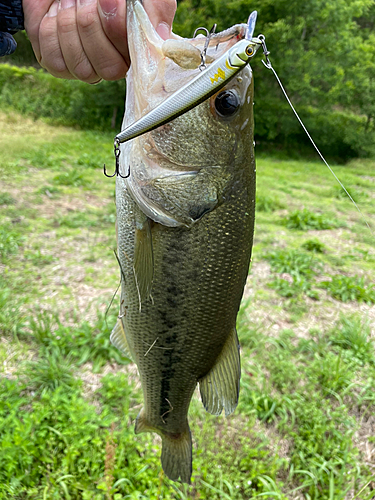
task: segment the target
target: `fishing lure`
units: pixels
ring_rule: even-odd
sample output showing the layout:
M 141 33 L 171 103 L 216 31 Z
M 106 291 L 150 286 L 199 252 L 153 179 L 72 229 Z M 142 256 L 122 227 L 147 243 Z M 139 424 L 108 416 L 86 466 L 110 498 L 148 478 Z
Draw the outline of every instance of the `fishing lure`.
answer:
M 211 96 L 228 83 L 251 59 L 261 45 L 261 40 L 253 37 L 257 13 L 255 10 L 249 17 L 247 27 L 245 38 L 239 41 L 220 58 L 214 63 L 205 69 L 193 79 L 144 116 L 119 133 L 115 138 L 115 143 L 123 143 L 152 130 L 171 121 L 178 116 L 180 116 L 196 106 Z

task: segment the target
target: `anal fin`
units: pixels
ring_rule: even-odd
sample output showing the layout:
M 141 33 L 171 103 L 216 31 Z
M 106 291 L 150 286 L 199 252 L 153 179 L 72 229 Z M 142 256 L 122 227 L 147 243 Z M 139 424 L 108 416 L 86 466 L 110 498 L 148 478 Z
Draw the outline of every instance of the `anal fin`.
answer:
M 241 374 L 239 347 L 239 343 L 236 330 L 233 328 L 214 366 L 206 376 L 199 380 L 199 387 L 203 405 L 208 412 L 215 415 L 221 414 L 224 408 L 226 417 L 234 411 L 238 403 L 240 378 Z
M 118 317 L 116 324 L 111 333 L 110 338 L 111 343 L 123 354 L 128 358 L 133 361 L 133 358 L 128 344 L 123 326 L 122 319 Z

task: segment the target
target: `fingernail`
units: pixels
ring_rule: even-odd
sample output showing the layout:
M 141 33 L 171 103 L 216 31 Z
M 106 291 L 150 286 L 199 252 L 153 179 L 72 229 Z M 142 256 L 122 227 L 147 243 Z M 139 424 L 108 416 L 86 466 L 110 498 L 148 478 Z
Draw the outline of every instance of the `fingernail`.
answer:
M 159 35 L 163 40 L 167 40 L 170 36 L 170 27 L 167 23 L 163 22 L 157 26 L 156 30 Z
M 57 16 L 59 4 L 60 3 L 56 0 L 51 4 L 51 5 L 48 11 L 47 16 L 49 17 L 53 17 Z
M 75 6 L 76 3 L 75 0 L 60 0 L 60 8 L 63 9 L 67 9 Z
M 102 13 L 107 19 L 116 16 L 117 12 L 117 1 L 115 0 L 99 0 L 99 6 Z
M 98 1 L 96 0 L 78 0 L 79 7 L 80 6 L 82 6 L 92 4 L 92 3 Z

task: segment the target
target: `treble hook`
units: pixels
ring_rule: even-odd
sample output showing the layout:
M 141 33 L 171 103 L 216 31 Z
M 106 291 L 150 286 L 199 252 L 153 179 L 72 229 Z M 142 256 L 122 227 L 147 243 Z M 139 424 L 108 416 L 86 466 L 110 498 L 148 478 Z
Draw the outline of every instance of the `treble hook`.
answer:
M 195 30 L 193 37 L 194 38 L 196 37 L 196 33 L 200 30 L 203 30 L 206 34 L 206 38 L 205 42 L 204 47 L 201 53 L 201 63 L 199 67 L 201 71 L 206 68 L 206 55 L 210 40 L 212 36 L 215 32 L 216 30 L 217 24 L 214 24 L 209 32 L 206 27 L 200 27 Z
M 116 138 L 114 142 L 114 151 L 116 164 L 115 169 L 115 171 L 113 175 L 108 175 L 107 173 L 105 163 L 103 167 L 104 175 L 107 177 L 111 178 L 115 176 L 119 176 L 124 179 L 129 177 L 130 175 L 130 166 L 129 166 L 127 175 L 123 176 L 121 174 L 119 168 L 119 157 L 121 152 L 120 149 L 120 143 L 119 139 Z

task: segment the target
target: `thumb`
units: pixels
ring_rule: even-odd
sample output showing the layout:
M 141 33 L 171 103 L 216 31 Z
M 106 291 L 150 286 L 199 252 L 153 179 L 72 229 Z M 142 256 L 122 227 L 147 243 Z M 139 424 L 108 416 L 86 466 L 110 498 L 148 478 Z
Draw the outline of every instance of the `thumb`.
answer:
M 176 10 L 177 5 L 176 0 L 144 0 L 143 3 L 145 9 L 149 17 L 151 22 L 155 28 L 158 33 L 164 40 L 170 38 L 173 20 Z

